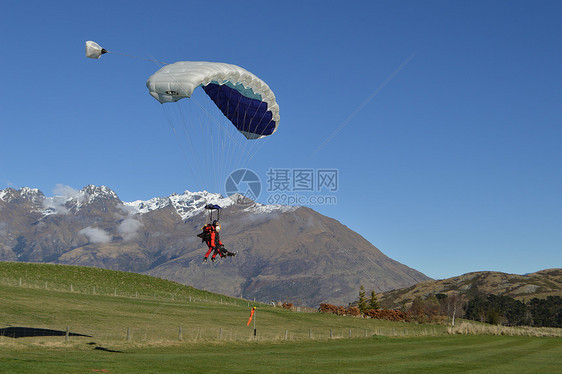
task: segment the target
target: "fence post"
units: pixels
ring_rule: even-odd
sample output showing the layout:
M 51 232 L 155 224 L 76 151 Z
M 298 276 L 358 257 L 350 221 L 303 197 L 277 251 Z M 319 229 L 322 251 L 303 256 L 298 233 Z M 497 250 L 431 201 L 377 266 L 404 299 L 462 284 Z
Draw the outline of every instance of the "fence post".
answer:
M 21 288 L 22 284 L 22 278 L 19 278 L 19 285 Z
M 66 326 L 65 341 L 68 341 L 69 339 L 69 326 Z
M 73 292 L 73 286 L 71 283 L 70 288 L 70 292 Z
M 364 332 L 365 332 L 365 337 L 369 336 L 368 335 L 367 330 L 366 328 Z
M 181 341 L 183 340 L 182 328 L 180 325 L 179 330 L 178 340 Z
M 289 330 L 285 329 L 285 340 L 289 339 L 288 338 L 288 331 Z
M 353 330 L 349 329 L 349 338 L 353 337 L 352 336 L 352 331 Z
M 330 339 L 332 339 L 332 329 L 330 329 Z
M 311 329 L 309 329 L 309 339 L 313 338 L 311 336 Z
M 127 341 L 130 342 L 131 340 L 131 330 L 129 326 L 127 329 Z
M 222 328 L 220 328 L 219 331 L 219 340 L 222 340 Z
M 93 295 L 97 294 L 96 293 L 95 290 L 95 286 L 93 286 Z

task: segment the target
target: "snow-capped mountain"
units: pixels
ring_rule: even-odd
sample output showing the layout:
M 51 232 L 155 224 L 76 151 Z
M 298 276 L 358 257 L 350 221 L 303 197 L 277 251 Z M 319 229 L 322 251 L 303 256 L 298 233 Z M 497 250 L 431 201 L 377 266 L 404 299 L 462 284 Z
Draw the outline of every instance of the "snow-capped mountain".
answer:
M 125 202 L 124 205 L 130 208 L 132 213 L 145 214 L 149 212 L 171 206 L 178 214 L 184 220 L 202 213 L 205 211 L 205 205 L 210 204 L 215 204 L 225 208 L 234 204 L 234 200 L 230 198 L 224 198 L 221 194 L 210 193 L 206 191 L 200 192 L 194 192 L 186 191 L 182 194 L 173 194 L 168 197 L 153 198 L 147 201 L 138 200 L 133 202 Z
M 80 190 L 60 186 L 55 189 L 55 196 L 47 197 L 39 189 L 28 188 L 0 190 L 0 260 L 62 263 L 147 273 L 212 291 L 264 301 L 279 300 L 314 306 L 322 302 L 342 304 L 354 300 L 361 284 L 367 289 L 382 291 L 409 286 L 429 278 L 413 269 L 390 259 L 359 235 L 343 225 L 308 208 L 277 205 L 262 205 L 240 196 L 226 197 L 208 192 L 185 192 L 143 201 L 123 202 L 109 187 L 89 185 Z M 221 205 L 222 240 L 231 251 L 239 251 L 239 256 L 214 264 L 201 264 L 206 247 L 196 236 L 209 218 L 204 208 L 207 203 Z

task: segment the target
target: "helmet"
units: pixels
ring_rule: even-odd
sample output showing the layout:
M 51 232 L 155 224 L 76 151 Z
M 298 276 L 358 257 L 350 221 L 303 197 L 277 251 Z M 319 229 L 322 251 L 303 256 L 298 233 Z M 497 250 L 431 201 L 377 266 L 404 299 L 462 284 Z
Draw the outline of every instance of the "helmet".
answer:
M 212 223 L 213 227 L 214 226 L 220 225 L 219 224 L 218 220 L 214 220 Z

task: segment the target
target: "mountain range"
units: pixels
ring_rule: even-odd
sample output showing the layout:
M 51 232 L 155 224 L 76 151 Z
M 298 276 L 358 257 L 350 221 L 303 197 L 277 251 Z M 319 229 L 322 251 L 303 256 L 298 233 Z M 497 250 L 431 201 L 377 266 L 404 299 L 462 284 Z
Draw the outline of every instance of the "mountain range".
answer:
M 285 301 L 299 305 L 316 307 L 321 303 L 346 304 L 356 299 L 360 286 L 379 292 L 408 287 L 431 278 L 388 257 L 361 236 L 336 220 L 320 214 L 310 208 L 279 205 L 263 205 L 237 195 L 225 198 L 220 195 L 207 192 L 186 192 L 144 201 L 123 202 L 109 187 L 89 185 L 78 191 L 68 187 L 58 186 L 53 197 L 47 197 L 38 189 L 28 188 L 0 190 L 0 261 L 42 262 L 99 267 L 109 269 L 145 273 L 211 291 L 264 302 Z M 238 251 L 238 255 L 212 263 L 201 263 L 206 247 L 196 235 L 208 220 L 205 204 L 217 204 L 223 207 L 221 215 L 221 239 L 229 250 Z

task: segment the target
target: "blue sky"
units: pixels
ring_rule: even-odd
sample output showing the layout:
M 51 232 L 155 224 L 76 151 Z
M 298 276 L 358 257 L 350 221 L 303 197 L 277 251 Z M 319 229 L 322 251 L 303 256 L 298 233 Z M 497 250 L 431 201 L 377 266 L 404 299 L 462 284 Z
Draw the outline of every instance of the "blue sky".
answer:
M 41 189 L 48 197 L 59 184 L 79 189 L 88 184 L 107 185 L 125 202 L 204 188 L 221 192 L 221 182 L 197 182 L 184 149 L 187 139 L 172 132 L 159 103 L 147 94 L 145 80 L 160 67 L 154 63 L 108 54 L 98 61 L 84 58 L 84 42 L 92 39 L 111 51 L 164 61 L 201 60 L 238 64 L 265 80 L 276 94 L 282 116 L 279 128 L 245 165 L 256 172 L 265 184 L 268 168 L 338 169 L 337 204 L 309 206 L 340 221 L 362 235 L 389 256 L 434 278 L 445 278 L 473 271 L 490 270 L 521 274 L 562 265 L 562 72 L 559 65 L 562 60 L 562 3 L 555 1 L 314 1 L 259 2 L 255 1 L 168 1 L 24 2 L 7 0 L 0 3 L 0 33 L 3 88 L 0 93 L 0 188 L 28 186 Z M 265 203 L 268 196 L 264 191 L 258 200 Z

